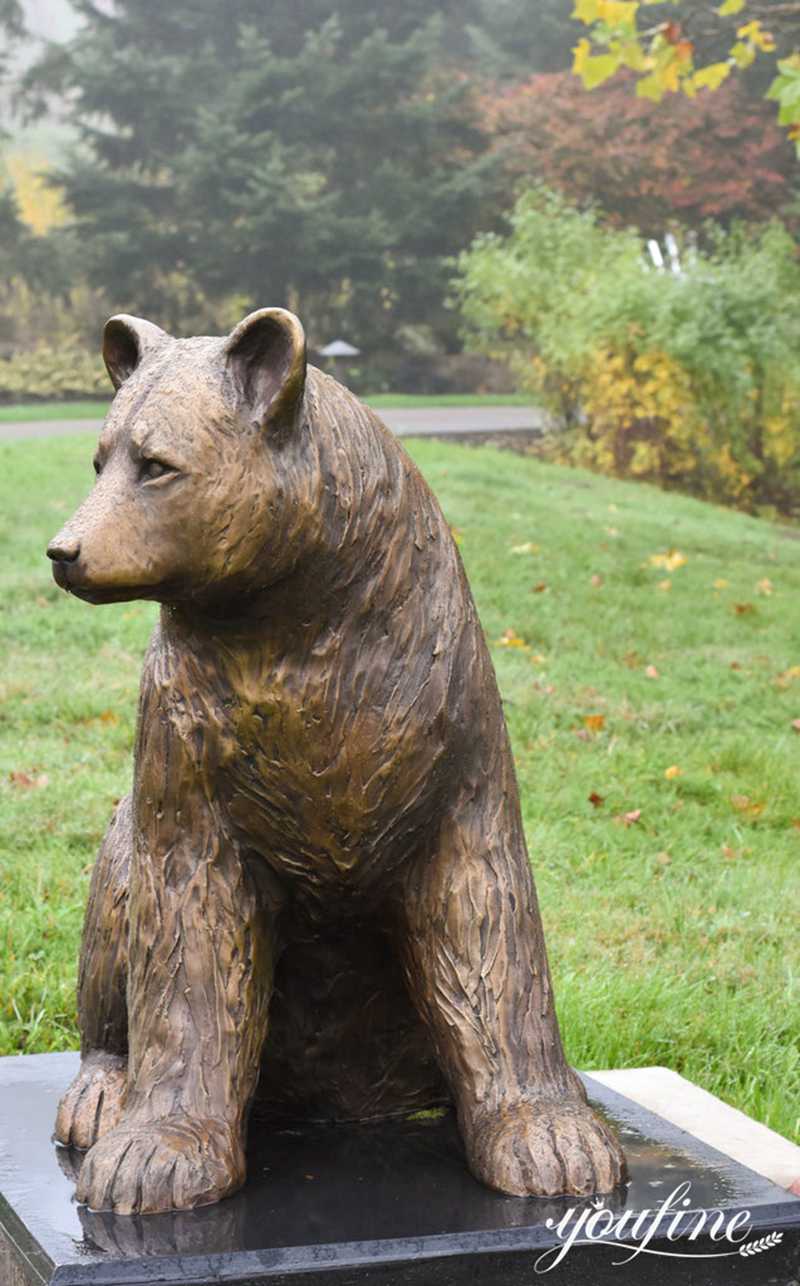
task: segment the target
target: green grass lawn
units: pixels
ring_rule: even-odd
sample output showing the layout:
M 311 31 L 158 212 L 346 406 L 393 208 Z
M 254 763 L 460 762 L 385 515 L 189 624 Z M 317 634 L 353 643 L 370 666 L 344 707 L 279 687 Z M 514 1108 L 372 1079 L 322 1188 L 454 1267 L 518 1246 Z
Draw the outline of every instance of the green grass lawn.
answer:
M 800 902 L 800 736 L 791 726 L 800 716 L 800 546 L 797 532 L 641 486 L 614 482 L 494 450 L 418 441 L 410 445 L 456 531 L 497 666 L 516 753 L 527 831 L 540 893 L 568 1052 L 581 1068 L 667 1064 L 790 1137 L 798 1133 L 800 1000 L 797 937 Z M 155 609 L 141 603 L 93 609 L 55 589 L 43 548 L 91 482 L 91 437 L 78 437 L 0 446 L 0 541 L 2 545 L 0 753 L 0 1052 L 53 1050 L 75 1045 L 75 964 L 89 869 L 114 800 L 129 788 L 138 673 Z M 668 568 L 650 560 L 677 550 Z
M 426 395 L 385 393 L 366 396 L 365 400 L 376 408 L 503 406 L 508 405 L 527 406 L 531 399 L 525 395 L 510 394 L 500 395 L 476 395 L 466 394 Z M 47 402 L 0 405 L 0 423 L 100 418 L 105 416 L 109 405 L 108 401 L 77 401 L 73 402 Z

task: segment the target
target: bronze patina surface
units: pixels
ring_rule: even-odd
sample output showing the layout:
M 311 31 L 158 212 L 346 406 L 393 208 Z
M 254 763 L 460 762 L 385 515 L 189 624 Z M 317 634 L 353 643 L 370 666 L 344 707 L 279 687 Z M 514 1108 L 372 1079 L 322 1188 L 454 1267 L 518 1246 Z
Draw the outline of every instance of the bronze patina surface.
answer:
M 173 339 L 149 322 L 120 316 L 106 324 L 103 354 L 117 393 L 99 439 L 94 490 L 48 549 L 57 583 L 92 604 L 154 598 L 164 605 L 143 670 L 132 794 L 118 806 L 95 866 L 83 937 L 79 986 L 82 1069 L 59 1107 L 56 1134 L 60 1142 L 88 1149 L 76 1188 L 79 1201 L 124 1213 L 184 1209 L 221 1199 L 245 1182 L 245 1136 L 251 1104 L 264 1114 L 334 1120 L 382 1118 L 453 1100 L 470 1167 L 482 1182 L 511 1195 L 610 1192 L 625 1174 L 617 1139 L 588 1107 L 581 1083 L 565 1061 L 554 1009 L 542 929 L 524 838 L 511 753 L 495 677 L 458 553 L 438 504 L 409 457 L 376 416 L 341 385 L 307 364 L 300 321 L 279 308 L 248 316 L 227 338 Z

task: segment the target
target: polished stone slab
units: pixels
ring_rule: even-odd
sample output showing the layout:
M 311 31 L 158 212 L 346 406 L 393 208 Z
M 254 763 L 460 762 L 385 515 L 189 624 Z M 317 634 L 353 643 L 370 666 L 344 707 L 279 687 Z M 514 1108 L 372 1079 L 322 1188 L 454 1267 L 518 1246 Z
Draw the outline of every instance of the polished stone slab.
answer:
M 510 1199 L 482 1188 L 466 1171 L 459 1139 L 450 1116 L 374 1126 L 282 1129 L 260 1139 L 250 1158 L 251 1177 L 242 1193 L 215 1206 L 196 1212 L 138 1218 L 88 1212 L 73 1202 L 73 1174 L 81 1156 L 52 1147 L 51 1134 L 56 1102 L 75 1070 L 77 1055 L 58 1054 L 0 1059 L 0 1286 L 143 1286 L 150 1284 L 257 1286 L 533 1286 L 539 1279 L 565 1286 L 796 1286 L 800 1280 L 800 1200 L 610 1089 L 586 1077 L 591 1098 L 621 1131 L 631 1170 L 630 1186 L 605 1203 L 613 1213 L 653 1211 L 682 1183 L 690 1183 L 690 1212 L 721 1210 L 726 1219 L 746 1210 L 747 1246 L 771 1238 L 771 1247 L 741 1255 L 733 1242 L 654 1236 L 645 1252 L 627 1264 L 618 1262 L 632 1253 L 610 1242 L 578 1243 L 546 1274 L 541 1255 L 564 1244 L 554 1227 L 570 1209 L 591 1210 L 588 1202 Z M 655 1214 L 645 1217 L 638 1236 L 645 1234 Z
M 667 1120 L 781 1187 L 800 1195 L 800 1146 L 774 1131 L 668 1068 L 653 1066 L 592 1072 L 592 1078 Z

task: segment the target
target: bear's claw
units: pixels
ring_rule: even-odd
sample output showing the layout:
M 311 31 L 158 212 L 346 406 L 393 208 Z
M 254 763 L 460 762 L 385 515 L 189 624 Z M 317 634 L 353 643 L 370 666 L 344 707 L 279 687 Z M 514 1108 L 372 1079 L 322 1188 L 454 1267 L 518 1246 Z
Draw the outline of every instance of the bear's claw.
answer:
M 89 1054 L 82 1062 L 80 1070 L 59 1104 L 55 1128 L 55 1140 L 64 1146 L 85 1149 L 91 1148 L 98 1139 L 116 1125 L 121 1116 L 127 1084 L 127 1060 L 120 1056 L 104 1053 Z
M 480 1120 L 472 1130 L 466 1129 L 470 1167 L 477 1178 L 489 1186 L 509 1195 L 522 1196 L 587 1195 L 612 1192 L 626 1177 L 626 1166 L 621 1147 L 611 1131 L 586 1103 L 572 1100 L 539 1099 L 519 1103 Z
M 93 1210 L 112 1210 L 119 1214 L 150 1213 L 189 1209 L 218 1201 L 242 1186 L 245 1178 L 245 1160 L 243 1147 L 234 1130 L 220 1120 L 194 1120 L 182 1115 L 150 1121 L 124 1121 L 98 1141 L 85 1158 L 77 1185 L 77 1200 Z

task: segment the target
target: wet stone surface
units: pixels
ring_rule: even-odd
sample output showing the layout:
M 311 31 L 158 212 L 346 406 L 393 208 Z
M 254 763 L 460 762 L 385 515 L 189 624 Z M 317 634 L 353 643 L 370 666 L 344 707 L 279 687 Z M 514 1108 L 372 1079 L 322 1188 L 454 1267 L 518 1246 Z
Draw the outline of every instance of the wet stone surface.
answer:
M 285 1283 L 294 1286 L 461 1286 L 532 1286 L 539 1279 L 562 1286 L 622 1284 L 641 1286 L 792 1285 L 800 1280 L 800 1200 L 587 1077 L 590 1098 L 619 1130 L 630 1165 L 631 1182 L 603 1204 L 614 1217 L 648 1210 L 654 1213 L 681 1184 L 691 1184 L 685 1220 L 695 1211 L 721 1211 L 726 1220 L 746 1210 L 736 1242 L 708 1238 L 712 1218 L 694 1241 L 687 1231 L 672 1242 L 663 1235 L 673 1216 L 664 1216 L 646 1251 L 625 1264 L 632 1251 L 612 1242 L 577 1240 L 559 1262 L 553 1262 L 564 1240 L 555 1228 L 569 1211 L 595 1213 L 589 1202 L 508 1198 L 485 1189 L 466 1171 L 461 1144 L 450 1115 L 369 1126 L 254 1128 L 247 1187 L 231 1199 L 195 1212 L 139 1217 L 90 1212 L 74 1203 L 74 1179 L 82 1155 L 53 1147 L 51 1136 L 57 1101 L 76 1069 L 77 1054 L 57 1054 L 0 1059 L 0 1285 L 129 1286 L 140 1283 Z M 772 1237 L 775 1244 L 743 1256 L 738 1247 Z M 639 1229 L 640 1242 L 650 1226 L 646 1218 Z

